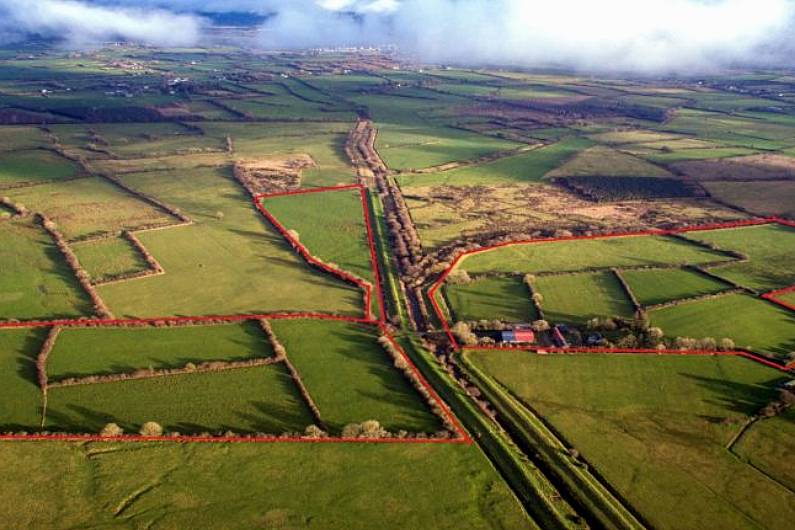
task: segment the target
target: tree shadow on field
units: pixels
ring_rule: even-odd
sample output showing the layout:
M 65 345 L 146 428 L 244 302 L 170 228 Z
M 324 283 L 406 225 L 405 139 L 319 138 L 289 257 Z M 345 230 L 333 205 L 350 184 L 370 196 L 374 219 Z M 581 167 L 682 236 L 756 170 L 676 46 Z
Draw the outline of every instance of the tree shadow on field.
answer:
M 701 376 L 685 373 L 679 373 L 679 375 L 694 382 L 699 386 L 707 390 L 710 397 L 703 397 L 704 401 L 721 407 L 730 412 L 745 415 L 753 415 L 776 396 L 776 386 L 790 379 L 786 377 L 776 377 L 762 384 L 749 384 L 715 378 Z
M 36 362 L 39 352 L 48 334 L 48 329 L 41 328 L 27 334 L 21 349 L 16 357 L 17 367 L 17 375 L 22 379 L 29 382 L 38 387 L 38 372 Z
M 109 423 L 113 422 L 118 424 L 127 431 L 133 428 L 131 424 L 120 420 L 107 413 L 90 409 L 86 407 L 77 405 L 66 405 L 67 412 L 62 412 L 48 407 L 46 425 L 48 429 L 55 430 L 62 430 L 70 432 L 85 433 L 99 433 L 102 428 Z
M 254 431 L 277 435 L 289 431 L 303 432 L 306 427 L 314 422 L 309 409 L 299 396 L 295 405 L 284 403 L 278 404 L 254 401 L 249 402 L 250 407 L 257 411 L 257 414 L 240 412 L 235 415 L 250 425 L 249 431 Z M 230 428 L 231 430 L 240 431 L 240 426 Z

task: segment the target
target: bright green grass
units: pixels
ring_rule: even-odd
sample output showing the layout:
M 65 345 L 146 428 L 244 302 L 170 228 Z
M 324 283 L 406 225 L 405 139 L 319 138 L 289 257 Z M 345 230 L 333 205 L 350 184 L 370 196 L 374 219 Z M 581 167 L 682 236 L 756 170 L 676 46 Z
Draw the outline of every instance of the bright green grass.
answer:
M 0 430 L 5 431 L 12 430 L 16 431 L 40 427 L 41 419 L 41 391 L 37 384 L 36 358 L 47 333 L 47 329 L 29 330 L 0 330 Z
M 177 222 L 171 216 L 131 195 L 105 180 L 97 177 L 92 177 L 65 182 L 44 184 L 32 187 L 8 190 L 7 194 L 15 201 L 23 204 L 33 211 L 42 212 L 53 220 L 67 239 L 72 239 L 153 225 L 162 225 Z
M 500 248 L 465 258 L 461 266 L 471 273 L 494 272 L 558 272 L 577 271 L 590 268 L 626 267 L 646 265 L 660 265 L 697 264 L 732 259 L 722 254 L 706 250 L 698 246 L 669 237 L 657 236 L 640 236 L 585 240 L 565 241 L 516 245 Z
M 0 486 L 5 500 L 0 505 L 0 516 L 9 528 L 78 528 L 87 523 L 110 528 L 223 528 L 229 530 L 249 530 L 253 528 L 320 528 L 332 530 L 365 530 L 373 528 L 428 528 L 455 530 L 522 529 L 531 527 L 518 502 L 476 446 L 412 444 L 219 444 L 76 444 L 41 442 L 5 442 L 0 445 Z
M 34 183 L 65 179 L 76 176 L 79 171 L 78 165 L 47 150 L 30 150 L 28 151 L 19 151 L 0 155 L 0 184 L 24 183 L 29 182 Z
M 97 240 L 75 245 L 72 248 L 84 269 L 88 271 L 93 281 L 101 281 L 115 278 L 121 275 L 130 274 L 147 270 L 149 266 L 135 247 L 126 239 L 120 237 Z
M 22 320 L 77 317 L 92 314 L 92 306 L 67 264 L 50 237 L 42 228 L 33 224 L 30 218 L 0 222 L 0 318 Z
M 632 304 L 615 275 L 611 272 L 573 274 L 538 277 L 536 281 L 537 290 L 543 297 L 542 308 L 546 320 L 555 323 L 565 323 L 582 324 L 590 319 L 598 317 L 633 317 L 634 311 Z
M 649 270 L 629 270 L 620 272 L 641 305 L 646 306 L 661 304 L 671 301 L 717 293 L 731 288 L 731 286 L 708 276 L 690 270 L 673 268 L 675 269 Z
M 795 490 L 795 462 L 793 462 L 792 455 L 795 450 L 795 411 L 791 409 L 779 416 L 771 419 L 760 420 L 742 436 L 734 448 L 734 452 L 775 479 L 790 490 Z
M 359 190 L 352 191 L 335 191 L 275 197 L 264 200 L 264 205 L 286 229 L 297 231 L 301 242 L 312 254 L 326 263 L 333 263 L 343 270 L 351 273 L 375 286 L 375 277 L 371 260 L 361 196 Z M 378 310 L 373 299 L 373 311 Z
M 541 180 L 543 176 L 567 159 L 591 145 L 589 141 L 579 138 L 569 138 L 550 146 L 498 160 L 494 162 L 430 174 L 400 176 L 399 180 L 402 186 L 455 185 L 459 186 L 470 185 L 489 185 L 537 182 Z
M 765 354 L 785 356 L 795 350 L 795 313 L 765 301 L 746 295 L 735 294 L 661 309 L 650 313 L 652 323 L 663 329 L 667 336 L 700 338 L 707 337 L 720 338 L 727 337 L 733 339 L 739 347 L 746 347 Z
M 775 395 L 773 389 L 782 378 L 781 373 L 744 359 L 731 357 L 637 356 L 541 356 L 510 352 L 473 352 L 472 360 L 541 415 L 656 529 L 703 528 L 742 529 L 753 528 L 788 528 L 795 515 L 795 496 L 729 453 L 724 447 L 743 423 Z M 767 451 L 776 451 L 776 437 L 760 441 Z
M 325 321 L 273 321 L 272 326 L 277 336 L 286 348 L 288 357 L 300 373 L 307 388 L 320 410 L 321 417 L 336 434 L 348 423 L 377 420 L 388 430 L 395 432 L 402 429 L 411 432 L 436 432 L 440 427 L 439 420 L 431 414 L 426 404 L 400 371 L 392 366 L 392 360 L 377 340 L 378 336 L 374 327 L 363 327 L 355 324 Z
M 274 365 L 218 372 L 198 373 L 110 383 L 102 383 L 50 389 L 48 393 L 47 426 L 52 430 L 62 430 L 85 432 L 99 432 L 106 423 L 115 422 L 127 431 L 136 432 L 146 421 L 156 421 L 167 430 L 187 433 L 216 432 L 220 431 L 280 433 L 298 431 L 313 423 L 311 415 L 283 365 Z
M 491 277 L 480 279 L 464 285 L 458 285 L 448 284 L 445 288 L 445 293 L 455 315 L 455 320 L 461 321 L 490 320 L 498 319 L 505 322 L 521 323 L 534 321 L 538 318 L 535 308 L 530 299 L 530 292 L 520 277 Z
M 188 172 L 146 173 L 124 176 L 129 185 L 178 206 L 196 221 L 193 226 L 141 233 L 138 237 L 166 270 L 167 274 L 103 286 L 98 290 L 117 315 L 146 316 L 259 313 L 278 311 L 338 311 L 358 316 L 362 314 L 360 291 L 330 276 L 316 272 L 304 263 L 260 214 L 240 186 L 219 169 L 199 168 Z
M 67 328 L 62 331 L 48 359 L 47 373 L 51 380 L 101 374 L 124 373 L 147 368 L 161 369 L 182 367 L 191 362 L 196 364 L 207 361 L 232 361 L 271 356 L 272 352 L 269 342 L 256 322 L 250 321 L 237 324 L 159 328 Z
M 712 269 L 715 274 L 736 282 L 744 286 L 763 291 L 786 287 L 795 284 L 795 228 L 778 225 L 764 225 L 760 226 L 702 232 L 690 232 L 688 238 L 712 243 L 723 249 L 739 251 L 749 256 L 749 262 L 733 264 Z

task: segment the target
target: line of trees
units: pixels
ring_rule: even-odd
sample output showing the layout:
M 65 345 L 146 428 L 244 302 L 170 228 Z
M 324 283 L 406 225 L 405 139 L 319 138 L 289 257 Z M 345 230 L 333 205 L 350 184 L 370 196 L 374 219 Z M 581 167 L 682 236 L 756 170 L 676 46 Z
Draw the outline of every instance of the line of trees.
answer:
M 95 313 L 101 318 L 112 319 L 113 315 L 110 310 L 100 296 L 91 281 L 90 276 L 80 263 L 78 258 L 67 242 L 65 238 L 58 228 L 57 224 L 41 213 L 36 213 L 36 219 L 46 231 L 50 234 L 59 250 L 64 257 L 67 263 L 74 272 L 79 282 L 92 301 Z

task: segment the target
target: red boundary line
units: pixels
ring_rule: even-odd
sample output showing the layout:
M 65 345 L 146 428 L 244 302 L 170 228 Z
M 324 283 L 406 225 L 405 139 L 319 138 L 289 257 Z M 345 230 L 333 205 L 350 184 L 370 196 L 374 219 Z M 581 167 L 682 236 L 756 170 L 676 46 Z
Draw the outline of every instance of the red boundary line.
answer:
M 365 291 L 365 316 L 361 318 L 312 312 L 199 316 L 177 316 L 134 319 L 69 319 L 14 322 L 0 322 L 0 329 L 51 327 L 116 327 L 128 325 L 148 325 L 157 322 L 185 323 L 220 322 L 236 322 L 263 319 L 277 320 L 298 319 L 337 321 L 376 326 L 389 340 L 406 362 L 414 375 L 440 409 L 445 417 L 455 429 L 456 438 L 349 438 L 335 437 L 321 438 L 270 436 L 207 437 L 186 435 L 176 436 L 156 436 L 126 435 L 109 437 L 93 434 L 0 434 L 0 441 L 86 441 L 119 442 L 226 443 L 270 443 L 283 442 L 316 443 L 415 444 L 470 444 L 474 442 L 451 410 L 421 373 L 409 356 L 389 332 L 386 322 L 384 296 L 366 188 L 358 184 L 350 185 L 291 191 L 271 194 L 259 194 L 254 197 L 254 205 L 307 262 L 346 281 L 356 284 Z M 356 190 L 360 192 L 371 262 L 374 271 L 379 311 L 378 320 L 374 319 L 371 310 L 373 286 L 366 282 L 340 269 L 336 269 L 318 261 L 262 204 L 262 200 L 273 197 L 346 190 Z
M 552 353 L 652 354 L 663 355 L 726 355 L 743 357 L 776 369 L 788 372 L 795 368 L 795 362 L 784 366 L 747 351 L 737 351 L 723 352 L 719 351 L 619 349 L 603 348 L 546 348 L 535 346 L 522 347 L 504 346 L 466 346 L 459 344 L 453 333 L 448 320 L 437 299 L 438 292 L 450 274 L 466 257 L 487 252 L 503 247 L 566 241 L 590 240 L 629 237 L 677 235 L 690 232 L 737 228 L 774 224 L 795 227 L 795 221 L 771 217 L 724 223 L 709 224 L 668 230 L 652 230 L 584 236 L 572 236 L 556 238 L 542 238 L 500 243 L 485 247 L 464 252 L 456 256 L 448 268 L 441 274 L 428 291 L 432 306 L 454 350 L 485 350 L 508 351 L 513 350 L 537 352 L 542 351 Z M 774 297 L 789 292 L 795 292 L 795 286 L 762 295 L 762 298 L 795 311 L 795 306 Z

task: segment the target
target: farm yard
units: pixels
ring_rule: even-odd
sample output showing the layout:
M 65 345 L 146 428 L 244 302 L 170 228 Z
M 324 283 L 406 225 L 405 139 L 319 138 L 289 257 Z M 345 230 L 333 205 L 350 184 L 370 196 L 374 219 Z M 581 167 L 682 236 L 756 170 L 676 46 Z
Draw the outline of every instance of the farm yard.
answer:
M 795 228 L 755 216 L 792 216 L 789 185 L 793 178 L 795 82 L 781 76 L 694 80 L 608 79 L 548 72 L 419 67 L 377 50 L 249 54 L 231 47 L 163 50 L 121 45 L 71 56 L 38 45 L 23 54 L 0 52 L 0 436 L 0 485 L 6 498 L 0 516 L 9 527 L 102 527 L 543 528 L 783 528 L 792 518 L 791 414 L 778 391 L 795 350 L 795 294 L 778 290 L 795 285 Z

